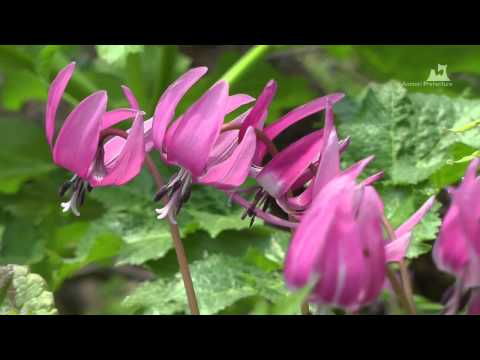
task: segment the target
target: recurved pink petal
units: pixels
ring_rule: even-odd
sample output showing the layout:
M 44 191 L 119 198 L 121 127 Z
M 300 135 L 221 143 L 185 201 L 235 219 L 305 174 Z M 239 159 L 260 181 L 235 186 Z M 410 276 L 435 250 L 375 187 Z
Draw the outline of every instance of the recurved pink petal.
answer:
M 329 137 L 324 141 L 323 145 L 323 149 L 319 165 L 316 176 L 313 183 L 313 194 L 314 196 L 330 181 L 337 176 L 340 172 L 340 156 L 338 139 L 334 127 L 329 132 L 325 127 L 324 135 Z
M 105 163 L 107 174 L 104 178 L 99 181 L 93 178 L 90 179 L 92 186 L 101 186 L 114 185 L 119 186 L 128 182 L 138 175 L 141 170 L 145 158 L 144 139 L 144 131 L 143 126 L 144 122 L 142 112 L 137 112 L 136 116 L 124 145 L 119 154 L 113 159 L 109 163 Z
M 365 168 L 374 158 L 374 156 L 373 155 L 363 159 L 352 165 L 348 168 L 342 172 L 342 176 L 345 176 L 353 180 L 354 180 L 362 173 Z
M 162 150 L 165 133 L 167 128 L 175 113 L 175 110 L 178 104 L 184 95 L 207 71 L 207 67 L 198 67 L 188 71 L 168 87 L 161 97 L 155 109 L 152 132 L 155 146 L 158 150 Z
M 261 123 L 274 97 L 277 89 L 277 85 L 274 80 L 270 80 L 267 84 L 263 90 L 254 106 L 243 123 L 240 130 L 239 139 L 241 141 L 247 129 L 251 126 L 255 128 L 262 127 L 263 124 Z
M 256 99 L 246 94 L 237 94 L 235 95 L 229 96 L 226 111 L 227 114 L 234 111 L 240 107 L 247 104 L 252 102 Z
M 119 108 L 105 113 L 102 120 L 102 130 L 113 126 L 125 120 L 132 118 L 136 115 L 137 111 L 133 109 L 123 108 Z
M 140 108 L 137 100 L 130 88 L 124 85 L 121 86 L 123 92 L 129 103 L 131 108 L 135 110 L 139 110 Z
M 344 97 L 344 94 L 340 93 L 334 93 L 317 99 L 296 108 L 285 115 L 272 124 L 265 128 L 264 131 L 270 140 L 274 139 L 287 128 L 299 121 L 313 114 L 321 111 L 325 109 L 328 103 L 333 105 Z M 262 143 L 257 144 L 257 150 L 254 159 L 254 164 L 261 164 L 267 150 L 266 146 Z
M 394 241 L 390 242 L 385 246 L 386 258 L 386 262 L 400 262 L 405 256 L 407 252 L 410 243 L 411 237 L 411 232 L 408 232 L 398 237 Z
M 300 194 L 296 196 L 290 197 L 285 195 L 284 198 L 277 199 L 277 202 L 282 209 L 286 212 L 290 209 L 299 212 L 303 211 L 309 206 L 313 199 L 313 187 L 314 186 L 310 185 Z
M 86 178 L 90 167 L 95 157 L 98 147 L 102 119 L 106 110 L 107 100 L 107 95 L 105 91 L 98 91 L 85 99 L 69 114 L 59 134 L 53 149 L 53 156 L 55 163 L 75 173 L 82 178 Z
M 255 152 L 256 136 L 253 128 L 250 127 L 247 131 L 243 139 L 233 152 L 229 158 L 222 162 L 207 169 L 206 174 L 198 178 L 198 182 L 204 184 L 211 185 L 223 190 L 228 190 L 237 188 L 243 184 L 248 175 L 252 159 Z
M 423 218 L 431 209 L 435 201 L 435 196 L 432 196 L 405 222 L 400 226 L 396 229 L 395 234 L 398 238 L 402 236 L 407 233 L 410 233 L 413 229 Z
M 49 87 L 47 104 L 46 108 L 45 119 L 45 130 L 48 143 L 52 148 L 52 144 L 55 131 L 55 127 L 56 113 L 62 97 L 69 81 L 74 71 L 75 67 L 75 62 L 72 62 L 60 71 Z
M 105 142 L 104 147 L 104 162 L 107 167 L 116 159 L 122 150 L 124 146 L 126 141 L 123 137 L 116 136 Z M 145 151 L 146 153 L 150 152 L 153 148 L 152 129 L 153 118 L 152 118 L 144 122 L 144 135 Z M 126 131 L 130 134 L 131 128 Z
M 126 86 L 122 85 L 121 88 L 131 107 L 132 108 L 121 108 L 110 111 L 105 113 L 102 123 L 102 129 L 105 129 L 115 125 L 120 122 L 135 117 L 139 109 L 138 101 L 136 99 L 132 91 Z
M 405 257 L 409 247 L 413 228 L 418 224 L 431 208 L 434 203 L 436 197 L 432 196 L 421 206 L 419 210 L 412 215 L 408 220 L 399 227 L 397 229 L 395 232 L 396 240 L 389 242 L 386 246 L 386 262 L 399 262 Z
M 365 179 L 361 182 L 361 185 L 366 186 L 370 186 L 377 181 L 383 178 L 384 176 L 384 171 L 381 171 Z
M 292 144 L 275 156 L 256 177 L 257 182 L 273 197 L 280 197 L 285 194 L 302 174 L 309 165 L 318 159 L 323 142 L 323 132 L 319 131 L 315 131 Z
M 221 80 L 208 91 L 195 103 L 191 106 L 181 118 L 176 121 L 176 127 L 168 129 L 168 134 L 166 138 L 165 148 L 168 162 L 188 169 L 195 178 L 202 175 L 211 150 L 219 134 L 221 126 L 223 123 L 228 97 L 228 84 Z

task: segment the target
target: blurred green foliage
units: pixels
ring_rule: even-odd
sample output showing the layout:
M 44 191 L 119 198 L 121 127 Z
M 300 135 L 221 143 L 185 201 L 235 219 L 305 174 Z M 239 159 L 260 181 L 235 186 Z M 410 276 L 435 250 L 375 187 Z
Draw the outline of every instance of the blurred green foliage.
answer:
M 148 281 L 107 280 L 101 287 L 102 304 L 97 309 L 84 309 L 84 313 L 123 313 L 174 314 L 187 312 L 187 304 L 167 226 L 155 218 L 153 196 L 155 190 L 151 178 L 144 172 L 128 185 L 120 188 L 95 189 L 88 197 L 80 218 L 61 213 L 57 189 L 70 175 L 54 166 L 43 131 L 44 108 L 49 84 L 59 69 L 71 61 L 77 61 L 77 68 L 69 86 L 60 112 L 65 114 L 89 93 L 101 89 L 108 90 L 110 108 L 127 105 L 119 86 L 125 84 L 131 88 L 150 118 L 163 89 L 190 66 L 199 66 L 208 47 L 146 46 L 50 46 L 0 46 L 0 133 L 3 137 L 0 150 L 0 305 L 1 313 L 55 313 L 52 292 L 57 293 L 81 272 L 93 265 L 116 269 L 120 266 L 143 269 L 154 277 Z M 385 170 L 385 177 L 377 186 L 385 202 L 386 214 L 395 227 L 401 224 L 431 195 L 461 179 L 466 163 L 450 164 L 480 148 L 480 129 L 460 133 L 448 132 L 480 118 L 480 46 L 278 46 L 247 70 L 231 87 L 231 92 L 258 95 L 269 79 L 278 81 L 278 91 L 268 115 L 269 123 L 293 108 L 333 90 L 348 94 L 335 108 L 340 135 L 351 136 L 351 145 L 344 158 L 345 166 L 372 154 L 376 156 L 368 171 Z M 202 314 L 233 313 L 275 314 L 296 313 L 305 293 L 288 294 L 282 278 L 283 260 L 291 234 L 258 223 L 248 230 L 248 220 L 240 220 L 241 208 L 231 204 L 225 195 L 205 187 L 197 187 L 179 219 Z M 177 113 L 183 111 L 237 61 L 245 49 L 230 47 L 215 50 L 207 59 L 212 65 L 208 73 L 182 100 Z M 413 260 L 429 252 L 441 221 L 439 203 L 416 230 L 408 256 Z M 438 64 L 447 64 L 452 87 L 409 87 L 404 82 L 423 82 Z M 306 121 L 289 135 L 295 137 L 323 124 L 319 114 Z M 419 313 L 432 313 L 439 305 L 419 295 L 416 299 Z M 166 176 L 171 172 L 156 160 L 162 173 Z

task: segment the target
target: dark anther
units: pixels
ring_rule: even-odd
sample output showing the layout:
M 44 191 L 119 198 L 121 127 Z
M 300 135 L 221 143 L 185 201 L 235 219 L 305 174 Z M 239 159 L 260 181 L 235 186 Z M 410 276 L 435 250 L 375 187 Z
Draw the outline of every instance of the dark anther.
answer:
M 73 184 L 73 182 L 72 181 L 68 181 L 64 183 L 63 183 L 59 189 L 59 193 L 58 191 L 60 197 L 63 197 L 68 190 L 70 189 Z
M 178 202 L 176 209 L 175 216 L 179 216 L 178 215 L 185 202 L 180 199 Z
M 173 185 L 169 185 L 170 187 L 168 193 L 169 197 L 172 197 L 177 190 L 182 186 L 182 182 L 180 181 L 177 181 L 172 184 Z
M 262 211 L 266 212 L 270 207 L 272 199 L 269 195 L 267 195 L 264 202 L 262 207 Z
M 191 185 L 188 183 L 187 183 L 183 185 L 181 191 L 181 202 L 183 203 L 187 202 L 190 198 L 191 194 Z
M 154 202 L 158 202 L 159 201 L 166 195 L 169 190 L 168 186 L 167 185 L 163 185 L 156 194 L 154 198 Z
M 252 203 L 246 211 L 242 214 L 241 219 L 244 220 L 247 216 L 250 217 L 255 217 L 255 210 L 260 201 L 263 199 L 265 194 L 263 190 L 259 190 L 255 195 L 255 197 Z
M 249 229 L 251 229 L 253 225 L 256 218 L 255 214 L 253 214 L 253 216 L 251 218 L 249 226 Z
M 86 186 L 87 187 L 87 191 L 90 192 L 94 189 L 93 188 L 88 182 Z
M 79 206 L 77 207 L 83 206 L 85 200 L 86 188 L 85 186 L 81 186 L 80 190 L 79 191 L 78 198 L 78 202 Z

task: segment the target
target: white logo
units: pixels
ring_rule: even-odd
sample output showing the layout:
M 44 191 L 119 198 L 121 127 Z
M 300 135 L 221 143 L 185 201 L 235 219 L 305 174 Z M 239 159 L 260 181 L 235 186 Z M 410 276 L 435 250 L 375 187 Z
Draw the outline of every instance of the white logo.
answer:
M 447 65 L 437 64 L 437 70 L 431 68 L 427 80 L 423 81 L 402 81 L 402 85 L 406 87 L 437 87 L 452 87 L 453 83 L 450 79 L 447 73 Z
M 433 69 L 430 70 L 429 78 L 425 81 L 432 82 L 449 82 L 450 80 L 447 74 L 447 65 L 442 65 L 438 64 L 437 66 L 438 72 Z

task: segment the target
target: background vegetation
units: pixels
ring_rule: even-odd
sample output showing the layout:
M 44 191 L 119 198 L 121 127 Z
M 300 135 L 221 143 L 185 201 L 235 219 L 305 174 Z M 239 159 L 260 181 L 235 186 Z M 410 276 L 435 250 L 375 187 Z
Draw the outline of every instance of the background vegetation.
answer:
M 125 187 L 113 189 L 95 189 L 88 198 L 79 218 L 61 212 L 57 190 L 70 175 L 53 164 L 43 130 L 43 118 L 48 86 L 58 70 L 72 60 L 77 61 L 77 68 L 62 106 L 64 116 L 82 98 L 99 89 L 108 90 L 110 107 L 127 106 L 119 85 L 128 84 L 147 113 L 151 115 L 163 89 L 190 66 L 206 65 L 211 70 L 181 103 L 180 112 L 217 80 L 239 59 L 250 46 L 0 46 L 0 314 L 174 314 L 187 312 L 187 303 L 166 223 L 156 220 L 152 198 L 154 186 L 148 174 L 144 173 Z M 453 281 L 433 267 L 430 251 L 448 200 L 442 189 L 461 180 L 467 162 L 451 163 L 471 154 L 480 147 L 480 132 L 476 129 L 461 134 L 448 131 L 480 118 L 480 47 L 476 46 L 276 46 L 232 82 L 232 92 L 244 92 L 256 97 L 269 79 L 278 80 L 278 90 L 267 121 L 273 121 L 292 108 L 333 91 L 343 91 L 348 95 L 334 108 L 340 136 L 352 136 L 351 146 L 345 154 L 345 165 L 371 154 L 377 156 L 369 171 L 384 169 L 386 175 L 377 188 L 384 198 L 388 218 L 395 225 L 401 223 L 432 194 L 438 194 L 439 203 L 417 228 L 409 254 L 419 314 L 438 311 L 442 294 Z M 248 220 L 240 221 L 241 208 L 231 204 L 222 193 L 204 187 L 195 189 L 179 220 L 202 314 L 297 314 L 300 297 L 287 294 L 282 277 L 283 258 L 289 241 L 288 233 L 258 223 L 250 230 Z M 447 64 L 449 77 L 453 85 L 448 87 L 411 87 L 404 84 L 424 81 L 437 64 Z M 322 125 L 323 114 L 299 123 L 278 140 L 279 147 Z M 366 313 L 400 313 L 386 292 Z M 158 162 L 161 172 L 166 175 L 171 171 Z

